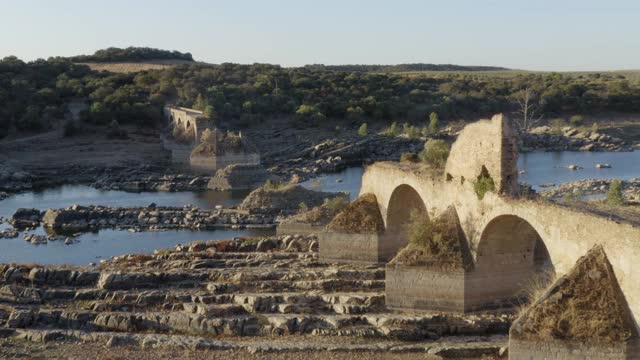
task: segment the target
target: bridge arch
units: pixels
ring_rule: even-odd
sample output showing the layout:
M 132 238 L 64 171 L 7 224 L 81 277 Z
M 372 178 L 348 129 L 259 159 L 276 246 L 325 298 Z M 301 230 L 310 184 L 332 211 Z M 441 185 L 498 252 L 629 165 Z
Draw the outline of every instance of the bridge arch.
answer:
M 552 263 L 546 245 L 536 229 L 526 220 L 516 215 L 507 214 L 498 216 L 489 221 L 483 230 L 477 247 L 474 278 L 480 282 L 478 288 L 483 287 L 484 299 L 493 298 L 499 303 L 506 304 L 528 297 L 535 288 L 543 286 L 555 277 L 555 269 Z M 486 282 L 482 279 L 492 279 Z
M 411 219 L 412 213 L 417 212 L 426 216 L 428 216 L 426 206 L 424 201 L 417 191 L 412 186 L 405 184 L 403 184 L 396 187 L 391 194 L 387 208 L 386 221 L 386 231 L 402 231 L 406 229 Z

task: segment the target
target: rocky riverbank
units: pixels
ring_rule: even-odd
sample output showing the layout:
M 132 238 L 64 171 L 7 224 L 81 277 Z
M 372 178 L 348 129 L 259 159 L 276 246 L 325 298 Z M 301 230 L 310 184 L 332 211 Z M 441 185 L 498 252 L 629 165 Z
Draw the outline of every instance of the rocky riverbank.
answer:
M 611 183 L 614 179 L 588 179 L 564 183 L 557 186 L 554 184 L 546 184 L 550 187 L 540 191 L 541 195 L 548 198 L 560 198 L 568 194 L 577 196 L 594 195 L 604 195 L 607 191 Z M 621 180 L 624 195 L 627 200 L 632 201 L 640 201 L 640 179 L 635 178 L 630 180 Z
M 231 228 L 238 229 L 252 227 L 274 227 L 274 217 L 253 215 L 246 212 L 230 209 L 202 210 L 194 206 L 176 207 L 157 207 L 153 205 L 146 207 L 130 207 L 84 206 L 74 205 L 63 209 L 50 209 L 44 212 L 36 209 L 18 209 L 10 221 L 16 228 L 35 227 L 41 224 L 46 228 L 58 231 L 93 231 L 103 229 L 114 229 L 134 231 L 155 230 L 174 230 L 178 229 L 195 230 L 212 230 L 218 228 Z
M 357 354 L 364 352 L 407 353 L 450 358 L 474 358 L 505 355 L 507 334 L 512 319 L 511 315 L 469 315 L 395 312 L 385 309 L 384 266 L 328 263 L 318 261 L 316 238 L 309 236 L 286 236 L 191 243 L 148 255 L 122 255 L 102 263 L 96 268 L 43 267 L 35 265 L 0 265 L 0 316 L 1 336 L 9 341 L 48 342 L 66 342 L 83 341 L 113 348 L 147 348 L 198 352 L 231 350 L 263 354 L 326 351 Z
M 327 140 L 312 146 L 305 146 L 305 144 L 298 144 L 287 147 L 283 146 L 278 149 L 264 154 L 263 158 L 271 173 L 285 179 L 294 179 L 294 181 L 303 181 L 323 173 L 337 172 L 346 168 L 376 161 L 393 160 L 398 160 L 403 152 L 420 152 L 423 148 L 425 139 L 411 139 L 404 137 L 391 137 L 379 135 L 371 135 L 363 137 L 350 135 Z
M 594 131 L 583 131 L 570 127 L 565 127 L 558 131 L 554 130 L 548 126 L 543 126 L 531 129 L 529 133 L 524 134 L 521 139 L 522 141 L 522 151 L 537 151 L 535 150 L 547 151 L 632 151 L 632 147 L 627 144 L 621 139 Z

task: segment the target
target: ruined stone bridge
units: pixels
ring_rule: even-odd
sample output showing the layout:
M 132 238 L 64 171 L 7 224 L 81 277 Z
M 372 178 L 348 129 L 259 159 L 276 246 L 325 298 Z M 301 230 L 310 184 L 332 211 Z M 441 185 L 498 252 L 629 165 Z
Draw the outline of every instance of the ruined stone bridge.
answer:
M 630 223 L 617 222 L 598 215 L 541 199 L 529 198 L 519 194 L 517 179 L 517 138 L 501 115 L 466 126 L 453 146 L 444 171 L 438 171 L 416 164 L 382 162 L 368 166 L 363 176 L 361 194 L 374 194 L 386 229 L 382 234 L 325 234 L 320 244 L 321 256 L 345 261 L 389 261 L 407 242 L 406 225 L 413 210 L 424 210 L 432 218 L 440 215 L 451 206 L 455 208 L 472 260 L 472 266 L 464 271 L 430 272 L 410 267 L 395 268 L 393 273 L 387 272 L 387 305 L 391 307 L 456 311 L 469 311 L 499 307 L 516 301 L 534 278 L 541 275 L 562 275 L 571 269 L 578 259 L 598 244 L 603 246 L 633 316 L 640 317 L 640 272 L 636 268 L 640 262 L 640 228 Z M 487 192 L 481 201 L 474 188 L 474 183 L 481 174 L 487 174 L 495 181 L 495 192 Z M 331 249 L 340 248 L 337 241 L 350 243 L 339 251 Z

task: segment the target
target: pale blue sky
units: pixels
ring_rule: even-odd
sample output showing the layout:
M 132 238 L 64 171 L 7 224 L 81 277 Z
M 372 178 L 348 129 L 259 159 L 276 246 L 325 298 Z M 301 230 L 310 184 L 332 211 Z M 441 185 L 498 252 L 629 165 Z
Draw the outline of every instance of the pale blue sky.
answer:
M 15 55 L 28 60 L 55 55 L 65 56 L 90 53 L 105 47 L 146 46 L 191 52 L 196 59 L 213 63 L 228 62 L 250 63 L 265 62 L 292 66 L 315 63 L 334 64 L 360 63 L 387 64 L 418 62 L 501 66 L 533 70 L 603 70 L 640 68 L 640 0 L 527 0 L 422 0 L 322 0 L 318 1 L 298 0 L 230 0 L 226 1 L 176 0 L 0 0 L 0 57 Z

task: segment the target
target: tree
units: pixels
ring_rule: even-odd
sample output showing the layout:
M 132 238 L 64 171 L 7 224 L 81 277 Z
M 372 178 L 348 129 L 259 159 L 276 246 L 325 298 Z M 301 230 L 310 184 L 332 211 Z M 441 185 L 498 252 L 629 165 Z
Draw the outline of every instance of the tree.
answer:
M 528 132 L 531 127 L 542 120 L 541 105 L 538 92 L 528 87 L 527 87 L 515 93 L 515 99 L 518 105 L 518 109 L 517 111 L 521 117 L 516 119 L 516 122 L 522 132 Z
M 624 204 L 624 199 L 622 189 L 622 185 L 620 180 L 613 180 L 611 183 L 609 188 L 606 194 L 606 202 L 611 205 L 618 206 Z
M 202 95 L 203 94 L 198 94 L 196 100 L 193 105 L 193 109 L 201 111 L 204 111 L 206 108 L 208 104 L 206 100 Z
M 435 112 L 431 112 L 429 117 L 430 121 L 429 126 L 429 132 L 432 134 L 434 134 L 438 132 L 439 128 L 439 118 L 437 113 Z
M 207 105 L 204 110 L 204 115 L 208 118 L 212 120 L 215 120 L 217 114 L 216 114 L 214 106 L 210 105 Z
M 359 128 L 358 130 L 358 134 L 361 136 L 367 136 L 368 134 L 368 128 L 367 123 L 363 123 Z
M 425 142 L 424 149 L 419 155 L 421 160 L 428 163 L 437 168 L 442 168 L 446 163 L 446 161 L 449 155 L 449 147 L 445 141 L 433 139 L 430 139 Z

